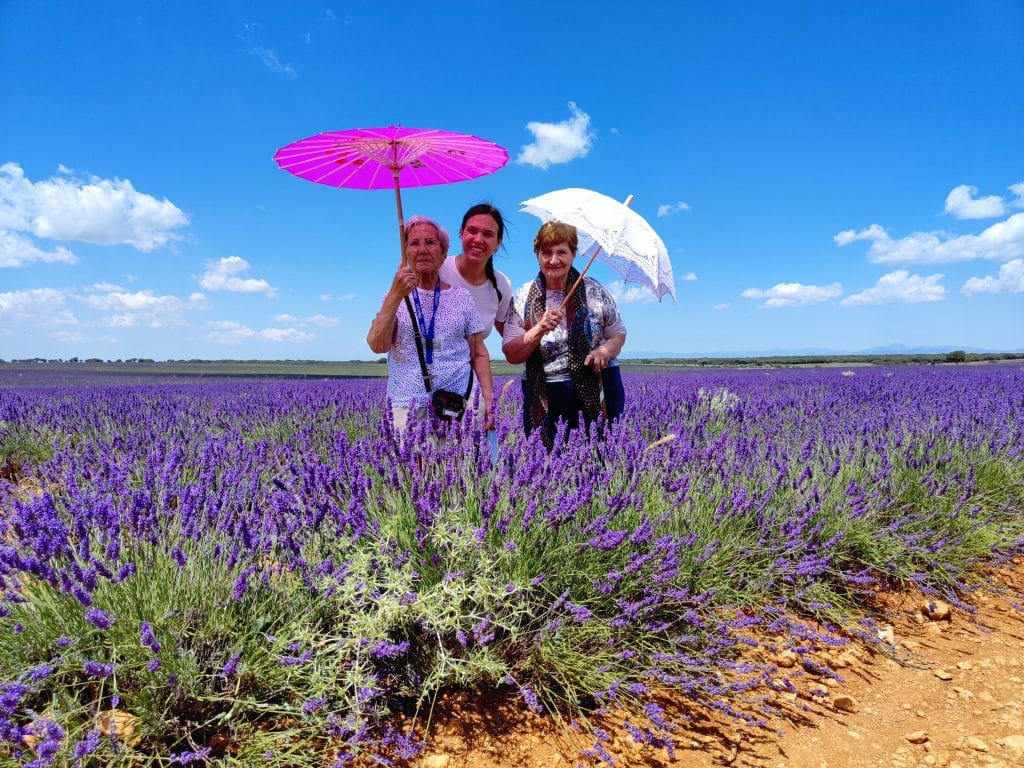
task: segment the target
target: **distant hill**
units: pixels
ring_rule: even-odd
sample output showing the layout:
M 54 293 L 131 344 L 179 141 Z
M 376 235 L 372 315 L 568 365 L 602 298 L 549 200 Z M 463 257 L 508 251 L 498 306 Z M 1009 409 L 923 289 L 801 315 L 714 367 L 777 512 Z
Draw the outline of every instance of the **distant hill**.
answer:
M 645 350 L 628 350 L 621 359 L 636 359 L 649 358 L 704 359 L 717 358 L 730 359 L 740 357 L 757 358 L 780 357 L 839 357 L 848 356 L 855 357 L 885 355 L 943 355 L 955 350 L 960 350 L 970 354 L 983 355 L 1009 353 L 1017 354 L 1024 353 L 1024 348 L 1006 350 L 962 345 L 924 346 L 909 346 L 904 344 L 895 343 L 887 345 L 858 350 L 843 350 L 821 347 L 763 349 L 758 350 L 696 352 L 668 352 Z

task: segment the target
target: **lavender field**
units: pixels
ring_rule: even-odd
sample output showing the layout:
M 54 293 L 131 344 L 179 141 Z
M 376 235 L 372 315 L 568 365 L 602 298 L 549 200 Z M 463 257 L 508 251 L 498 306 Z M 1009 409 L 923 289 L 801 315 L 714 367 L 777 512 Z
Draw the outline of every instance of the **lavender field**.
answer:
M 437 695 L 454 688 L 514 690 L 526 708 L 552 713 L 588 736 L 584 757 L 610 762 L 608 721 L 638 742 L 668 747 L 687 701 L 754 722 L 777 706 L 781 678 L 769 658 L 785 648 L 799 655 L 855 637 L 877 642 L 869 606 L 875 592 L 911 585 L 955 603 L 982 583 L 984 567 L 1024 553 L 1024 367 L 1008 365 L 713 372 L 627 375 L 627 416 L 596 442 L 575 431 L 551 454 L 521 433 L 517 382 L 502 397 L 496 460 L 478 428 L 458 429 L 437 441 L 423 424 L 402 441 L 381 423 L 383 380 L 46 385 L 21 378 L 0 384 L 0 765 L 225 765 L 344 766 L 370 755 L 385 763 L 415 756 L 418 744 L 396 715 L 428 718 Z

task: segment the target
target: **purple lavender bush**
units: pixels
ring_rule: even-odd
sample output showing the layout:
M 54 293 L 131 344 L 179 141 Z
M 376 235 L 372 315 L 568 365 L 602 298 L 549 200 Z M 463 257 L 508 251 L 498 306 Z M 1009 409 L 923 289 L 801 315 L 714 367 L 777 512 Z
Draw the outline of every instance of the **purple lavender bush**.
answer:
M 585 721 L 593 712 L 626 712 L 622 728 L 637 741 L 671 747 L 677 715 L 658 705 L 665 692 L 756 722 L 778 672 L 743 655 L 757 635 L 776 643 L 808 616 L 825 622 L 829 634 L 796 637 L 794 648 L 841 641 L 841 630 L 855 630 L 871 591 L 908 583 L 955 601 L 977 585 L 979 568 L 1024 550 L 1024 370 L 1006 365 L 982 367 L 784 371 L 631 376 L 627 415 L 598 440 L 574 428 L 550 455 L 537 436 L 522 436 L 516 395 L 500 403 L 498 459 L 492 459 L 478 424 L 458 424 L 439 440 L 425 422 L 400 437 L 381 421 L 384 385 L 380 381 L 215 383 L 138 387 L 0 388 L 0 449 L 17 456 L 0 487 L 0 754 L 20 765 L 214 764 L 346 765 L 361 753 L 411 757 L 418 745 L 395 727 L 395 713 L 427 711 L 438 693 L 452 687 L 506 688 L 522 696 L 523 706 Z M 110 710 L 133 717 L 131 733 L 101 727 Z M 607 733 L 595 729 L 593 755 L 603 759 Z

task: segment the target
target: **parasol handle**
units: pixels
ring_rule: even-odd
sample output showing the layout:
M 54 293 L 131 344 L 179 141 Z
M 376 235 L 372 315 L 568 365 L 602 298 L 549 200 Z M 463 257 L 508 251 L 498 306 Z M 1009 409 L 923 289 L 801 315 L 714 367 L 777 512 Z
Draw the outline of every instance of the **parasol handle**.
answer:
M 400 245 L 400 259 L 399 268 L 405 263 L 405 247 L 404 216 L 400 191 L 399 176 L 400 168 L 396 167 L 392 167 L 395 194 L 398 218 L 399 237 Z
M 566 294 L 559 308 L 560 310 L 564 310 L 570 298 L 581 283 L 584 277 L 601 250 L 600 244 L 598 244 L 589 260 L 577 279 Z M 634 196 L 630 194 L 623 203 L 626 207 L 630 206 Z

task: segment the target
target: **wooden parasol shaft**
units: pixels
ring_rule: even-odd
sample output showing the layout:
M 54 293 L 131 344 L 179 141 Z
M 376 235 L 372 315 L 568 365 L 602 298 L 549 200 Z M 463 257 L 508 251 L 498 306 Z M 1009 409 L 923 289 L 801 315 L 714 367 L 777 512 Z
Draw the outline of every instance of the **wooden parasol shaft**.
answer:
M 399 174 L 401 169 L 396 166 L 392 166 L 392 170 L 394 182 L 394 186 L 398 219 L 400 250 L 401 255 L 400 259 L 399 268 L 405 263 L 405 246 L 404 215 L 400 191 Z
M 560 310 L 564 310 L 570 298 L 577 289 L 592 264 L 601 250 L 600 244 L 598 243 L 591 257 L 577 279 L 566 294 L 559 308 Z M 633 200 L 633 196 L 631 193 L 622 204 L 628 208 Z

